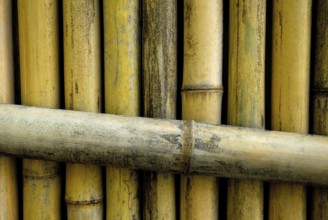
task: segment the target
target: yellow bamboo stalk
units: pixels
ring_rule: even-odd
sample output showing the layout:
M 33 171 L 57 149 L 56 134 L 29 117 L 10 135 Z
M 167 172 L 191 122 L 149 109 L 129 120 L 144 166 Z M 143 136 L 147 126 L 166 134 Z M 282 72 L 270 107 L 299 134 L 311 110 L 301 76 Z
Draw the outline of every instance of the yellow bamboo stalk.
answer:
M 316 18 L 316 29 L 317 29 L 315 41 L 315 58 L 313 90 L 314 97 L 313 114 L 313 130 L 315 134 L 324 135 L 328 135 L 328 111 L 327 113 L 328 105 L 328 46 L 328 1 L 322 0 L 317 1 L 315 6 L 317 11 Z M 314 189 L 313 194 L 312 215 L 312 219 L 317 220 L 324 219 L 328 219 L 328 189 L 325 187 L 318 187 Z
M 59 108 L 59 59 L 58 52 L 59 48 L 58 37 L 58 6 L 57 1 L 53 0 L 18 0 L 19 37 L 20 60 L 22 103 L 26 105 L 40 106 L 44 107 L 55 108 Z M 23 215 L 24 219 L 60 219 L 61 214 L 60 209 L 61 181 L 59 171 L 60 166 L 58 163 L 38 160 L 23 160 Z
M 12 21 L 12 6 L 10 0 L 0 0 L 0 26 L 2 30 L 0 32 L 0 97 L 0 103 L 14 103 L 14 81 L 13 77 L 14 73 L 13 64 L 13 54 Z M 5 156 L 0 156 L 0 219 L 17 220 L 18 218 L 18 206 L 16 162 L 14 158 Z
M 177 4 L 175 0 L 151 0 L 144 1 L 142 10 L 143 16 L 143 40 L 143 73 L 144 85 L 143 89 L 144 93 L 144 116 L 149 117 L 175 119 L 176 115 L 177 72 L 177 43 L 176 39 L 177 31 Z M 175 189 L 175 182 L 174 175 L 169 173 L 146 172 L 144 177 L 144 189 L 145 193 L 144 210 L 144 219 L 176 219 Z
M 139 10 L 140 8 L 139 1 L 120 0 L 116 1 L 105 0 L 103 3 L 104 25 L 105 77 L 105 105 L 106 113 L 133 116 L 140 116 L 140 111 L 140 43 Z M 139 188 L 139 176 L 137 171 L 124 168 L 119 168 L 107 167 L 106 174 L 106 194 L 107 202 L 106 215 L 108 220 L 113 219 L 141 219 L 139 210 L 140 198 L 138 194 Z
M 217 124 L 221 123 L 221 103 L 223 90 L 222 87 L 222 30 L 222 1 L 218 0 L 201 1 L 195 0 L 184 0 L 184 64 L 182 96 L 182 118 Z M 218 182 L 215 177 L 205 176 L 182 176 L 181 183 L 181 206 L 180 214 L 181 219 L 218 219 Z
M 273 2 L 273 35 L 272 40 L 273 44 L 272 59 L 272 129 L 277 130 L 302 133 L 308 133 L 309 97 L 309 77 L 310 55 L 311 17 L 311 0 L 300 1 L 294 0 L 287 1 L 279 0 Z M 270 185 L 269 216 L 270 219 L 306 219 L 306 191 L 304 186 L 297 184 L 285 184 L 273 183 Z
M 262 0 L 252 0 L 248 1 L 234 0 L 230 2 L 229 36 L 230 36 L 229 44 L 229 58 L 228 113 L 228 124 L 240 126 L 259 128 L 264 128 L 264 121 L 265 117 L 264 112 L 264 87 L 265 65 L 265 24 L 266 2 Z M 255 180 L 246 180 L 230 179 L 228 182 L 228 219 L 263 219 L 263 182 Z
M 100 23 L 99 0 L 68 0 L 63 2 L 64 14 L 64 69 L 65 91 L 65 105 L 67 109 L 95 112 L 99 112 L 101 108 L 101 86 L 100 75 L 101 71 L 100 58 L 101 53 L 100 46 Z M 68 219 L 103 219 L 103 197 L 101 173 L 101 169 L 99 166 L 91 165 L 73 164 L 69 163 L 66 167 L 66 189 L 65 198 L 67 205 L 67 211 Z

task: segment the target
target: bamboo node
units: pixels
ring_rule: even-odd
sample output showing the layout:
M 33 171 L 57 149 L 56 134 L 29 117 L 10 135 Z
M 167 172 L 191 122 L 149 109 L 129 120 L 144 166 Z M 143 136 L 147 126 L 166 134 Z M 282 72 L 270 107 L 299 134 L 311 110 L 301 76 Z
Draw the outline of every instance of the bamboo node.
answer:
M 182 169 L 186 174 L 188 174 L 190 173 L 192 154 L 193 156 L 194 142 L 194 134 L 195 128 L 194 130 L 195 124 L 194 126 L 194 121 L 190 120 L 188 121 L 183 121 L 182 138 L 181 152 L 180 156 Z

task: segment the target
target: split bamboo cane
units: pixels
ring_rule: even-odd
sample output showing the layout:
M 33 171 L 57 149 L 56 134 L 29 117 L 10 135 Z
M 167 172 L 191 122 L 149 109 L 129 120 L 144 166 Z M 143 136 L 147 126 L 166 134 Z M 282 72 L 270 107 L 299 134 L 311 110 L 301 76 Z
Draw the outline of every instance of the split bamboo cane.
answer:
M 223 90 L 222 87 L 222 34 L 223 30 L 222 1 L 218 0 L 203 1 L 193 0 L 184 0 L 184 66 L 182 96 L 182 118 L 217 124 L 221 123 L 221 103 Z M 180 214 L 181 219 L 218 219 L 218 182 L 215 177 L 205 176 L 182 176 L 181 181 L 181 207 Z
M 78 110 L 83 111 L 99 112 L 101 108 L 101 98 L 100 93 L 101 85 L 100 76 L 101 70 L 100 57 L 101 53 L 100 46 L 100 6 L 98 0 L 68 0 L 63 2 L 64 12 L 64 59 L 65 101 L 66 109 Z M 67 205 L 67 211 L 68 219 L 103 219 L 103 194 L 102 185 L 101 168 L 94 165 L 86 165 L 69 163 L 66 167 L 66 192 L 65 197 Z
M 105 101 L 106 113 L 132 116 L 136 116 L 140 115 L 140 48 L 140 28 L 139 24 L 140 16 L 140 8 L 139 1 L 120 0 L 116 1 L 105 0 L 103 3 L 104 21 L 105 57 Z M 107 219 L 141 219 L 139 207 L 140 206 L 139 189 L 139 175 L 137 171 L 124 168 L 119 168 L 107 167 L 106 175 L 107 191 L 107 211 L 106 213 Z
M 315 134 L 328 135 L 328 113 L 327 111 L 328 105 L 328 47 L 328 1 L 320 0 L 321 1 L 316 1 L 316 5 L 315 5 L 317 13 L 316 22 L 317 30 L 315 42 L 315 58 L 313 92 L 314 96 L 313 115 L 313 130 Z M 314 188 L 313 195 L 313 203 L 312 218 L 315 220 L 328 219 L 328 188 Z
M 59 101 L 60 97 L 59 90 L 59 60 L 58 19 L 58 5 L 56 0 L 18 0 L 18 7 L 19 35 L 20 61 L 21 85 L 21 95 L 23 104 L 28 105 L 55 108 L 59 108 Z M 23 219 L 60 219 L 61 215 L 60 209 L 61 183 L 61 179 L 59 171 L 60 164 L 55 162 L 38 160 L 26 160 L 23 160 Z
M 264 120 L 265 116 L 264 111 L 264 87 L 265 65 L 265 40 L 266 2 L 262 0 L 256 0 L 246 1 L 234 0 L 230 2 L 230 15 L 229 34 L 230 38 L 229 45 L 229 63 L 228 108 L 228 124 L 240 126 L 259 128 L 264 128 Z M 254 219 L 263 220 L 263 182 L 255 180 L 244 180 L 232 179 L 228 181 L 228 219 Z
M 272 65 L 272 129 L 277 130 L 302 133 L 308 133 L 309 97 L 310 37 L 311 33 L 311 0 L 300 1 L 294 0 L 287 1 L 279 0 L 273 2 L 273 33 L 272 40 L 273 44 Z M 269 215 L 269 219 L 306 219 L 306 190 L 304 186 L 296 184 L 270 184 Z
M 39 159 L 68 162 L 88 163 L 146 170 L 176 172 L 190 174 L 201 174 L 221 176 L 232 178 L 251 178 L 255 179 L 289 181 L 324 185 L 328 185 L 328 155 L 328 137 L 274 131 L 226 126 L 220 126 L 190 121 L 181 121 L 157 119 L 129 117 L 95 113 L 0 104 L 0 152 L 4 154 Z
M 177 4 L 175 0 L 148 0 L 143 2 L 143 6 L 142 10 L 143 16 L 143 36 L 142 40 L 143 44 L 142 58 L 143 62 L 144 116 L 149 117 L 175 119 L 176 115 L 177 72 L 177 19 Z M 144 219 L 176 219 L 175 188 L 175 182 L 174 175 L 170 173 L 145 172 L 144 177 L 144 190 L 145 194 L 144 209 Z
M 14 73 L 13 60 L 12 23 L 12 6 L 10 0 L 0 0 L 0 26 L 2 30 L 0 32 L 0 103 L 14 103 L 14 81 L 13 77 Z M 14 158 L 1 155 L 0 156 L 0 219 L 17 220 L 18 218 L 18 203 L 16 162 Z

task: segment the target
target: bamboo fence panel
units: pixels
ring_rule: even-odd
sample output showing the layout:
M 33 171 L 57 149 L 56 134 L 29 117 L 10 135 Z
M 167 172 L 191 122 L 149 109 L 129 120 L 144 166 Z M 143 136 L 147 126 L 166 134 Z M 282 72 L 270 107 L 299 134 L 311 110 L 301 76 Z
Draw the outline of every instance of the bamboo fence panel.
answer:
M 65 105 L 67 109 L 82 111 L 99 112 L 101 109 L 101 70 L 100 27 L 100 8 L 98 0 L 89 1 L 89 0 L 69 0 L 63 1 L 64 27 L 64 69 L 65 91 Z M 66 166 L 66 189 L 65 198 L 67 205 L 67 211 L 68 219 L 103 219 L 103 196 L 101 168 L 95 165 L 84 165 L 76 163 L 68 163 Z
M 6 155 L 55 161 L 87 163 L 147 170 L 176 172 L 188 174 L 200 174 L 222 176 L 232 178 L 248 178 L 277 181 L 287 181 L 314 184 L 328 185 L 327 160 L 328 151 L 327 147 L 328 137 L 275 131 L 227 126 L 220 126 L 190 121 L 182 121 L 118 116 L 105 114 L 41 108 L 4 104 L 0 104 L 0 151 Z
M 328 84 L 328 28 L 328 2 L 320 0 L 321 1 L 316 1 L 316 5 L 315 5 L 317 13 L 316 21 L 315 25 L 317 30 L 315 38 L 315 53 L 313 92 L 314 96 L 313 113 L 313 130 L 315 134 L 324 135 L 328 135 L 328 116 L 327 112 L 328 104 L 328 98 L 327 94 Z M 312 219 L 316 220 L 328 218 L 328 191 L 326 187 L 318 187 L 314 189 L 313 194 L 312 215 Z
M 182 118 L 217 124 L 221 123 L 221 103 L 223 90 L 222 87 L 222 46 L 223 16 L 222 1 L 218 0 L 203 1 L 193 0 L 184 0 L 184 65 L 182 95 Z M 181 181 L 181 188 L 180 219 L 218 219 L 218 181 L 215 177 L 205 176 L 182 176 Z
M 0 32 L 0 97 L 0 103 L 14 103 L 14 80 L 13 49 L 12 26 L 12 6 L 11 1 L 7 0 L 0 0 L 0 26 L 2 30 Z M 18 202 L 16 162 L 14 158 L 1 155 L 0 158 L 0 199 L 0 219 L 17 220 L 18 218 Z
M 129 1 L 125 0 L 113 1 L 105 0 L 103 3 L 104 21 L 105 63 L 105 105 L 106 113 L 133 116 L 140 116 L 140 74 L 141 70 L 140 59 L 140 14 L 140 5 L 139 1 Z M 139 178 L 139 172 L 125 168 L 119 168 L 107 167 L 106 176 L 106 190 L 107 204 L 106 213 L 107 219 L 141 219 L 140 215 Z
M 302 1 L 302 2 L 294 0 L 288 1 L 279 0 L 273 2 L 273 7 L 272 68 L 272 129 L 284 131 L 304 133 L 308 133 L 309 99 L 310 44 L 311 28 L 311 0 Z M 269 219 L 306 219 L 306 191 L 305 186 L 296 184 L 271 183 L 270 188 L 269 211 Z
M 266 7 L 266 2 L 261 0 L 242 1 L 234 0 L 230 1 L 229 38 L 230 36 L 229 46 L 229 65 L 228 106 L 228 124 L 238 126 L 242 126 L 258 128 L 264 128 L 265 113 L 264 112 L 264 87 L 265 65 L 265 39 Z M 256 180 L 248 180 L 230 179 L 228 182 L 228 219 L 263 219 L 263 182 Z
M 60 99 L 59 88 L 59 51 L 58 28 L 58 6 L 56 1 L 52 0 L 43 1 L 39 0 L 18 0 L 19 37 L 21 90 L 22 104 L 36 106 L 55 108 L 59 108 Z M 61 215 L 60 203 L 61 189 L 61 179 L 59 171 L 60 166 L 59 163 L 39 160 L 31 160 L 25 159 L 23 162 L 23 219 L 60 219 Z
M 142 43 L 143 77 L 144 116 L 149 117 L 175 119 L 176 115 L 177 79 L 177 4 L 175 0 L 151 0 L 149 1 L 143 1 L 142 13 L 143 17 Z M 145 172 L 144 177 L 144 219 L 176 219 L 175 186 L 175 176 L 171 173 Z

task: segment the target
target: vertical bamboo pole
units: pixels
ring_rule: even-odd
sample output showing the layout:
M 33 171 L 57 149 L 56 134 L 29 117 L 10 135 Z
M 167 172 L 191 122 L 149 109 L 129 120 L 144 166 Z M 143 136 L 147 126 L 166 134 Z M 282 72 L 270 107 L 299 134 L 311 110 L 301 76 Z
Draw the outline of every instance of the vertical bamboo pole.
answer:
M 228 108 L 228 124 L 238 126 L 242 126 L 258 128 L 264 128 L 264 87 L 265 65 L 265 24 L 266 2 L 262 0 L 252 0 L 248 1 L 234 0 L 230 2 L 230 15 L 229 34 L 230 38 L 229 45 L 229 63 Z M 244 180 L 232 179 L 228 181 L 228 219 L 263 219 L 263 182 L 256 180 Z
M 318 0 L 315 5 L 317 13 L 316 22 L 317 30 L 315 42 L 315 58 L 313 92 L 314 96 L 313 115 L 313 130 L 315 134 L 328 135 L 328 76 L 328 8 L 328 1 L 324 0 Z M 315 220 L 328 219 L 328 190 L 326 187 L 322 188 L 314 188 L 313 195 L 313 203 L 312 218 Z
M 222 85 L 222 34 L 223 30 L 222 17 L 222 0 L 216 0 L 200 1 L 198 0 L 184 0 L 184 63 L 182 97 L 182 119 L 191 119 L 210 123 L 219 124 L 221 120 L 221 103 L 223 90 Z M 181 219 L 218 219 L 218 183 L 216 177 L 204 176 L 182 176 L 181 183 L 181 209 L 180 211 Z
M 100 57 L 101 53 L 100 46 L 100 21 L 99 0 L 67 0 L 63 1 L 64 13 L 64 69 L 65 91 L 65 104 L 67 109 L 95 112 L 99 112 L 101 108 L 101 99 L 100 95 L 101 85 L 100 76 L 101 72 Z M 95 165 L 67 164 L 66 169 L 66 192 L 65 197 L 67 205 L 67 209 L 68 219 L 103 219 L 103 198 L 101 172 L 101 168 Z
M 103 3 L 104 21 L 105 57 L 105 105 L 106 113 L 133 116 L 140 116 L 140 28 L 139 24 L 140 14 L 140 8 L 139 1 L 120 0 L 116 1 L 105 0 Z M 106 176 L 106 185 L 107 209 L 106 215 L 108 220 L 113 219 L 141 219 L 139 208 L 140 203 L 138 194 L 139 188 L 139 176 L 137 171 L 128 169 L 107 167 Z
M 142 56 L 143 64 L 144 94 L 144 116 L 148 117 L 174 119 L 176 118 L 177 68 L 177 4 L 175 0 L 148 0 L 143 2 L 142 12 L 143 18 Z M 144 182 L 145 195 L 144 214 L 144 219 L 176 219 L 175 189 L 175 184 L 174 175 L 169 173 L 146 172 Z
M 0 0 L 0 26 L 2 30 L 0 32 L 0 103 L 14 103 L 14 81 L 13 77 L 14 73 L 13 64 L 13 54 L 12 21 L 12 6 L 10 0 Z M 18 202 L 16 173 L 16 163 L 14 158 L 5 156 L 0 156 L 0 219 L 17 220 L 18 218 Z
M 273 44 L 272 65 L 272 129 L 277 130 L 302 133 L 308 133 L 309 97 L 309 77 L 310 55 L 311 17 L 311 0 L 300 1 L 294 0 L 287 1 L 279 0 L 273 2 L 273 35 L 272 40 Z M 304 186 L 298 184 L 276 183 L 270 184 L 269 215 L 269 219 L 306 219 L 306 190 Z
M 20 60 L 22 104 L 29 105 L 53 108 L 59 108 L 59 77 L 58 34 L 58 8 L 57 1 L 53 0 L 19 0 L 18 5 Z M 23 215 L 24 219 L 60 219 L 60 200 L 61 190 L 59 168 L 59 163 L 37 160 L 31 160 L 25 159 L 23 162 Z

